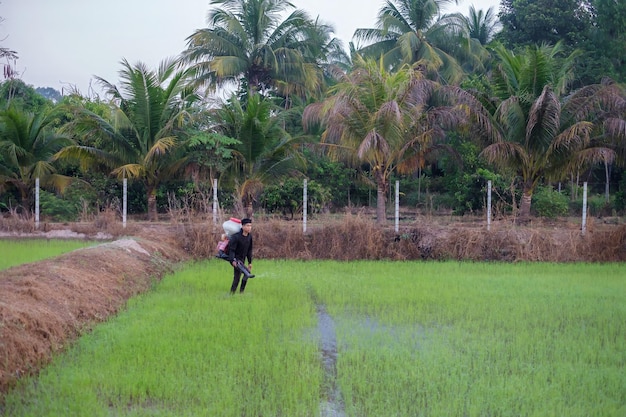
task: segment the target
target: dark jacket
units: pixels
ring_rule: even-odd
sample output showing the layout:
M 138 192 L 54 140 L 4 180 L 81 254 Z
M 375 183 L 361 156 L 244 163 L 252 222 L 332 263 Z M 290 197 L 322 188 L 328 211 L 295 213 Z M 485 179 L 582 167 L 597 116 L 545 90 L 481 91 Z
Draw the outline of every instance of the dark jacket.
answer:
M 248 234 L 248 236 L 243 235 L 242 231 L 239 232 L 230 236 L 229 247 L 229 253 L 228 257 L 230 262 L 231 262 L 235 259 L 245 262 L 246 257 L 249 263 L 252 263 L 252 257 L 253 245 L 252 234 Z

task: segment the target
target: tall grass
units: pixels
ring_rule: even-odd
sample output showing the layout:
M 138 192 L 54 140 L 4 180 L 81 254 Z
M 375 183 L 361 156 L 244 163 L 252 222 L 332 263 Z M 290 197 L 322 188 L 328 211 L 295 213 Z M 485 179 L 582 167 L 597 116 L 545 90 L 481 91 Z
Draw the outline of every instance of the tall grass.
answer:
M 255 261 L 255 274 L 244 294 L 228 295 L 232 269 L 223 261 L 196 263 L 162 281 L 152 292 L 132 300 L 124 313 L 97 328 L 40 374 L 39 378 L 28 380 L 6 397 L 5 414 L 15 416 L 319 416 L 324 398 L 324 371 L 318 345 L 316 308 L 322 304 L 334 321 L 337 342 L 336 373 L 342 411 L 348 416 L 621 416 L 626 415 L 626 266 L 618 264 L 505 264 L 439 262 L 415 262 Z
M 0 239 L 0 270 L 6 269 L 13 266 L 37 261 L 59 255 L 80 248 L 93 245 L 93 242 L 80 240 L 48 239 L 22 239 L 18 240 L 16 239 L 8 240 Z

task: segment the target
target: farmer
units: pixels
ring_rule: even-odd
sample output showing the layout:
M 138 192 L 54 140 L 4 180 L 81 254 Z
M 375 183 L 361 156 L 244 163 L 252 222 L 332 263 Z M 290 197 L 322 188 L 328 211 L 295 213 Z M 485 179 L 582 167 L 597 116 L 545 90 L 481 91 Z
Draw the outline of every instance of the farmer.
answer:
M 252 271 L 253 241 L 251 233 L 252 224 L 250 218 L 244 218 L 241 222 L 242 226 L 240 231 L 230 236 L 229 245 L 228 244 L 229 251 L 228 258 L 234 269 L 233 282 L 231 286 L 231 294 L 235 294 L 241 278 L 240 293 L 244 292 L 248 278 L 254 278 L 253 274 L 247 274 L 240 269 L 240 266 L 245 266 L 246 257 L 248 262 L 247 270 Z M 242 273 L 245 276 L 241 280 Z

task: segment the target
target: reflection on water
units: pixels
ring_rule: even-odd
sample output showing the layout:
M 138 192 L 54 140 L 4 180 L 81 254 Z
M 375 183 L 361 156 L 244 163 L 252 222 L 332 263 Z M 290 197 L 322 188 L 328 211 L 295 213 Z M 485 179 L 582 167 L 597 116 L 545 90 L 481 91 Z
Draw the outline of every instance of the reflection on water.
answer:
M 321 408 L 321 417 L 344 417 L 345 413 L 340 391 L 337 385 L 337 341 L 336 337 L 335 324 L 332 318 L 328 313 L 324 305 L 318 304 L 317 305 L 319 344 L 325 373 L 324 380 L 324 391 L 327 397 L 322 401 Z

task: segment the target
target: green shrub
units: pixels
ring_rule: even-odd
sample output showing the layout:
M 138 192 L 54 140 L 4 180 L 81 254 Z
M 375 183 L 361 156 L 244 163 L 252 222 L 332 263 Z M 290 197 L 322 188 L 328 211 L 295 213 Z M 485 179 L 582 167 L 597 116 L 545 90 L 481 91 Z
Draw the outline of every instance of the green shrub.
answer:
M 370 187 L 363 179 L 356 169 L 346 167 L 343 163 L 331 161 L 324 156 L 316 155 L 315 153 L 305 150 L 305 156 L 308 162 L 307 166 L 306 175 L 310 183 L 314 181 L 323 186 L 330 194 L 329 207 L 342 207 L 352 205 L 368 204 L 368 198 L 370 191 Z
M 85 182 L 76 180 L 67 187 L 62 195 L 58 195 L 44 190 L 40 190 L 40 211 L 42 215 L 53 221 L 72 221 L 85 220 L 84 216 L 92 216 L 96 214 L 98 207 L 98 195 L 95 189 Z
M 619 212 L 623 212 L 626 208 L 626 175 L 624 175 L 618 185 L 618 191 L 614 195 L 614 208 Z
M 614 200 L 615 209 L 619 212 L 625 211 L 623 210 L 626 209 L 626 191 L 619 191 L 615 193 Z
M 284 215 L 288 214 L 293 218 L 294 214 L 302 212 L 303 186 L 303 180 L 299 178 L 288 178 L 278 183 L 270 185 L 265 188 L 260 199 L 261 203 L 268 213 L 273 213 L 280 212 Z M 329 190 L 316 181 L 310 180 L 307 184 L 307 206 L 308 212 L 312 214 L 321 212 L 331 200 L 331 194 Z
M 587 202 L 588 210 L 589 215 L 596 216 L 601 216 L 610 215 L 613 209 L 613 205 L 611 201 L 615 199 L 610 197 L 609 202 L 606 202 L 606 197 L 603 195 L 597 194 L 588 196 Z
M 607 203 L 604 195 L 595 194 L 593 195 L 588 195 L 587 200 L 587 214 L 590 216 L 598 216 L 611 215 L 613 211 L 616 207 L 615 202 L 615 197 L 611 195 L 609 203 Z M 576 215 L 582 215 L 582 206 L 583 200 L 582 195 L 577 199 L 570 202 L 570 207 Z
M 406 177 L 400 178 L 400 189 L 401 197 L 400 204 L 403 205 L 414 207 L 425 203 L 428 191 L 431 187 L 431 178 L 424 174 L 423 174 L 420 182 L 420 179 L 415 177 Z M 393 187 L 395 187 L 395 179 L 389 184 Z
M 40 214 L 53 221 L 75 221 L 78 215 L 79 207 L 73 202 L 59 197 L 54 194 L 44 190 L 40 190 Z
M 553 218 L 561 216 L 567 216 L 569 209 L 568 199 L 567 196 L 548 187 L 540 187 L 534 194 L 532 200 L 532 206 L 537 215 L 542 217 Z
M 590 195 L 587 199 L 587 205 L 588 209 L 587 211 L 589 215 L 596 216 L 601 215 L 601 213 L 607 204 L 604 196 L 596 195 Z

